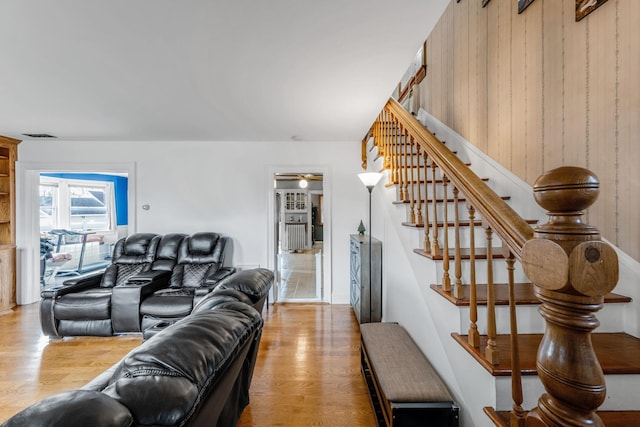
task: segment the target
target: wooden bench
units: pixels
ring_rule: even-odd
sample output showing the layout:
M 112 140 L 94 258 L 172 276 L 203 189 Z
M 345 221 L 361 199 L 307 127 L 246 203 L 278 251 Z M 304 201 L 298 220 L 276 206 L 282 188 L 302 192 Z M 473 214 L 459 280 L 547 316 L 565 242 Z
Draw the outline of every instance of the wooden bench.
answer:
M 393 427 L 436 426 L 457 427 L 459 422 L 459 409 L 442 380 L 421 351 L 403 327 L 396 323 L 367 323 L 360 325 L 361 337 L 361 369 L 368 386 L 371 400 L 380 427 Z

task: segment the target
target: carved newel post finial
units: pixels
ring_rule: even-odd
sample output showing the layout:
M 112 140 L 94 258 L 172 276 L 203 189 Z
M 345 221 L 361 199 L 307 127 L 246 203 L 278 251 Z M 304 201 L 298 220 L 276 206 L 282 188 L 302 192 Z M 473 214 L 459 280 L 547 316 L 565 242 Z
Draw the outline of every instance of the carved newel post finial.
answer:
M 602 308 L 603 297 L 615 287 L 618 279 L 618 260 L 614 249 L 601 240 L 597 228 L 583 223 L 584 211 L 596 201 L 599 191 L 598 178 L 589 170 L 577 167 L 561 167 L 541 175 L 534 185 L 534 196 L 538 204 L 548 210 L 549 221 L 535 229 L 534 238 L 523 245 L 522 262 L 526 274 L 533 283 L 536 294 L 541 301 L 540 312 L 546 322 L 547 328 L 537 353 L 537 371 L 546 391 L 539 399 L 538 406 L 529 413 L 526 420 L 526 426 L 605 426 L 595 412 L 605 399 L 606 391 L 604 376 L 592 346 L 590 333 L 600 325 L 594 313 Z

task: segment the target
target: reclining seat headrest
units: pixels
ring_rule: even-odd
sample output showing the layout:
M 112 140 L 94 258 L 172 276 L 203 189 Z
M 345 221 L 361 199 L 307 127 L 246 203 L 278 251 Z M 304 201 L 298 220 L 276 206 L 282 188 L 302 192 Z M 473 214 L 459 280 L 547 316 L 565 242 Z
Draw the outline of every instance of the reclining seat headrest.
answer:
M 187 236 L 186 234 L 176 233 L 168 234 L 162 236 L 159 242 L 155 258 L 151 268 L 152 270 L 167 271 L 171 271 L 177 263 L 178 251 L 181 243 Z
M 217 233 L 210 232 L 194 233 L 182 241 L 178 250 L 178 263 L 174 269 L 170 281 L 170 287 L 200 287 L 206 284 L 207 278 L 214 274 L 223 265 L 226 239 Z
M 160 240 L 160 236 L 152 233 L 136 233 L 120 239 L 115 245 L 112 258 L 112 262 L 106 269 L 101 284 L 102 287 L 111 287 L 123 284 L 132 276 L 143 271 L 149 270 L 155 257 L 158 244 Z

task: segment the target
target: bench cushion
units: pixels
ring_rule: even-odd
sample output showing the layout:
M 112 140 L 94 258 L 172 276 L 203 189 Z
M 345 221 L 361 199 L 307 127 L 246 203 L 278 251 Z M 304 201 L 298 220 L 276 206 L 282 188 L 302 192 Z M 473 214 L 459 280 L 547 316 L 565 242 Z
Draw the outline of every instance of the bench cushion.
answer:
M 391 402 L 446 402 L 453 400 L 447 388 L 426 358 L 403 327 L 395 323 L 368 323 L 360 325 L 362 341 L 371 366 L 386 397 Z

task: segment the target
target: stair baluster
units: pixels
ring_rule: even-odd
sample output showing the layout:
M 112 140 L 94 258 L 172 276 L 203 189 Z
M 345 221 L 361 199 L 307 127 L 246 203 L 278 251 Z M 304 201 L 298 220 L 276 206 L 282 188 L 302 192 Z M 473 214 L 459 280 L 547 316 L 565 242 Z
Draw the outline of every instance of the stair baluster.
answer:
M 409 163 L 408 159 L 408 133 L 406 129 L 401 126 L 401 130 L 402 148 L 403 159 L 401 173 L 402 177 L 401 178 L 402 183 L 401 186 L 401 200 L 405 201 L 408 200 L 408 167 Z
M 385 121 L 387 122 L 388 130 L 386 137 L 386 145 L 387 147 L 385 153 L 385 168 L 391 171 L 390 176 L 391 181 L 393 181 L 393 172 L 394 168 L 393 164 L 394 146 L 394 136 L 395 122 L 391 121 L 391 117 L 390 113 L 386 112 Z
M 438 224 L 437 205 L 436 201 L 437 193 L 436 165 L 433 158 L 431 160 L 432 182 L 432 195 L 433 217 L 433 224 L 432 231 L 433 229 L 431 252 L 434 255 L 439 255 L 441 251 L 438 240 Z
M 417 213 L 416 224 L 424 224 L 422 212 L 423 199 L 422 198 L 422 191 L 421 172 L 422 168 L 421 164 L 422 154 L 422 150 L 419 144 L 418 145 L 416 141 L 416 169 L 417 201 Z M 425 229 L 427 226 L 425 223 Z
M 394 181 L 398 186 L 399 191 L 398 195 L 400 196 L 401 192 L 401 179 L 402 175 L 400 170 L 401 168 L 401 140 L 400 127 L 396 122 L 396 128 L 393 134 L 394 135 L 395 153 L 394 157 L 395 161 L 395 179 Z
M 415 225 L 416 223 L 415 201 L 416 197 L 416 186 L 414 178 L 414 167 L 415 169 L 414 160 L 415 157 L 414 152 L 414 141 L 413 137 L 407 134 L 409 154 L 408 155 L 409 161 L 409 165 L 407 166 L 408 172 L 408 183 L 410 186 L 410 198 L 410 223 Z
M 516 308 L 515 287 L 514 273 L 515 269 L 515 256 L 509 250 L 505 257 L 507 266 L 508 278 L 509 300 L 510 328 L 511 357 L 512 365 L 512 371 L 511 380 L 513 405 L 510 417 L 510 427 L 524 427 L 526 412 L 522 407 L 523 399 L 523 395 L 521 375 L 518 333 Z
M 424 249 L 427 253 L 431 252 L 431 244 L 429 236 L 430 230 L 429 216 L 429 212 L 428 179 L 428 167 L 429 169 L 428 160 L 428 155 L 425 149 L 423 154 L 424 162 L 423 161 L 424 171 L 424 178 L 425 176 L 424 185 L 425 200 L 424 213 Z
M 480 337 L 477 325 L 478 316 L 477 299 L 476 273 L 475 256 L 475 209 L 470 205 L 468 205 L 468 214 L 471 225 L 470 230 L 470 277 L 469 281 L 470 303 L 470 325 L 468 335 L 468 343 L 475 348 L 480 348 Z
M 455 185 L 453 186 L 454 206 L 454 212 L 455 216 L 454 223 L 454 241 L 455 248 L 454 263 L 455 279 L 453 291 L 453 295 L 457 298 L 461 297 L 463 293 L 462 284 L 461 252 L 460 241 L 460 232 L 459 209 L 459 190 Z
M 449 229 L 448 224 L 448 178 L 442 173 L 443 189 L 443 252 L 443 270 L 442 287 L 444 292 L 451 292 L 451 283 L 449 273 L 450 263 L 449 254 L 448 233 Z
M 499 362 L 499 351 L 496 345 L 496 337 L 497 333 L 495 313 L 495 293 L 493 277 L 493 259 L 492 236 L 493 232 L 491 228 L 487 226 L 486 229 L 487 251 L 487 344 L 485 350 L 485 356 L 488 361 L 496 366 Z
M 379 153 L 383 158 L 383 168 L 389 169 L 389 158 L 388 154 L 389 150 L 390 130 L 391 123 L 388 119 L 388 112 L 383 112 L 379 119 L 384 127 L 385 131 L 379 145 Z

